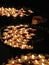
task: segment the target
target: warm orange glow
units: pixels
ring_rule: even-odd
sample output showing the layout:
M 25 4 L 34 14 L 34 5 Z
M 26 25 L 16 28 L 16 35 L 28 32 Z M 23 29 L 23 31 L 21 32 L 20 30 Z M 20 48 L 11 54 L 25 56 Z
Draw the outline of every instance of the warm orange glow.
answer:
M 33 36 L 35 36 L 34 32 L 32 30 L 34 29 L 28 27 L 30 26 L 27 25 L 23 25 L 21 24 L 19 25 L 13 26 L 15 25 L 11 26 L 7 26 L 6 29 L 4 29 L 2 40 L 3 38 L 4 42 L 4 43 L 13 47 L 17 47 L 23 49 L 33 49 L 33 46 L 29 45 L 26 44 L 30 41 L 30 38 L 31 40 Z M 31 32 L 29 34 L 29 30 L 33 32 Z
M 47 60 L 46 57 L 44 55 L 38 54 L 40 55 L 31 54 L 26 54 L 28 55 L 23 55 L 19 58 L 20 57 L 17 57 L 14 59 L 9 60 L 8 62 L 9 63 L 4 65 L 20 65 L 18 64 L 22 65 L 24 63 L 28 65 L 49 65 L 49 57 Z M 45 57 L 44 59 L 42 58 Z M 39 57 L 40 56 L 40 59 Z
M 29 9 L 28 12 L 29 14 L 26 14 L 26 11 L 22 8 L 18 10 L 19 9 L 11 8 L 7 8 L 1 7 L 0 10 L 0 16 L 7 16 L 8 17 L 13 16 L 14 18 L 18 16 L 21 17 L 28 16 L 26 15 L 30 16 L 28 15 L 35 12 L 33 12 L 33 11 Z

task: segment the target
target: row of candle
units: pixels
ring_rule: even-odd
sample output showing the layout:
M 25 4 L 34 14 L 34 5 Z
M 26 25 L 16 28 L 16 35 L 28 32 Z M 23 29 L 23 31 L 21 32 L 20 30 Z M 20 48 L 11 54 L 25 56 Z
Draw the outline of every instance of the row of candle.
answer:
M 13 26 L 15 25 L 11 26 L 7 26 L 4 30 L 3 33 L 2 38 L 4 41 L 4 43 L 13 47 L 18 47 L 22 49 L 33 49 L 33 47 L 32 46 L 27 44 L 30 40 L 30 38 L 31 40 L 33 36 L 35 36 L 34 32 L 36 29 L 29 28 L 29 26 L 27 25 L 19 24 L 21 25 L 17 25 Z
M 49 57 L 47 60 L 46 57 L 44 55 L 40 54 L 36 55 L 37 54 L 26 54 L 28 55 L 23 55 L 19 58 L 17 55 L 16 57 L 9 60 L 8 59 L 8 63 L 4 65 L 49 65 Z
M 0 16 L 4 16 L 11 17 L 9 16 L 17 17 L 17 16 L 21 17 L 26 16 L 30 16 L 28 15 L 35 12 L 33 12 L 33 11 L 29 9 L 30 10 L 25 11 L 23 8 L 19 9 L 13 8 L 8 8 L 0 7 Z M 28 12 L 29 14 L 26 13 Z

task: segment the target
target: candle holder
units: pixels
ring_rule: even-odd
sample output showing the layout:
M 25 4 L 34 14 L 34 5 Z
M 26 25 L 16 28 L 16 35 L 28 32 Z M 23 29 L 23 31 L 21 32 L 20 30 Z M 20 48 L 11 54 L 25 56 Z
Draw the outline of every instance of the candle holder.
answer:
M 33 49 L 33 46 L 30 45 L 32 44 L 28 45 L 28 41 L 29 43 L 30 39 L 33 39 L 31 38 L 35 36 L 34 31 L 36 31 L 36 29 L 30 28 L 29 25 L 24 24 L 26 25 L 21 24 L 19 25 L 11 25 L 7 26 L 2 29 L 1 30 L 1 41 L 3 41 L 3 43 L 10 46 L 15 48 L 26 49 Z
M 40 54 L 35 54 L 31 53 L 33 54 L 30 53 L 29 54 L 23 55 L 22 55 L 19 57 L 17 56 L 14 58 L 9 59 L 7 64 L 4 63 L 3 65 L 49 65 L 49 55 L 45 54 L 46 55 Z M 47 57 L 48 57 L 48 58 L 47 59 Z
M 27 10 L 28 14 L 26 12 L 23 8 L 19 9 L 11 8 L 7 8 L 1 7 L 0 10 L 0 16 L 5 16 L 10 17 L 10 16 L 14 17 L 14 18 L 18 16 L 21 17 L 28 16 L 32 13 L 35 13 L 33 11 L 29 9 Z

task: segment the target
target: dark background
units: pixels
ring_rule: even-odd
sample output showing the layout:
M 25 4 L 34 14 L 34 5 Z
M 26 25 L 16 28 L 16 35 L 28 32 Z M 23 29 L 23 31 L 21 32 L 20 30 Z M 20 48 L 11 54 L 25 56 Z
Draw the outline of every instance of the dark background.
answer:
M 48 0 L 45 1 L 39 0 L 38 2 L 37 0 L 0 0 L 0 7 L 4 6 L 3 7 L 14 7 L 14 8 L 21 8 L 21 7 L 26 7 L 26 8 L 29 8 L 32 9 L 35 12 L 35 15 L 40 15 L 46 18 L 49 19 L 49 3 Z M 33 53 L 41 53 L 43 54 L 46 53 L 46 54 L 49 53 L 49 44 L 48 43 L 49 41 L 48 41 L 48 38 L 46 38 L 47 40 L 46 41 L 45 40 L 43 42 L 40 42 L 41 43 L 41 46 L 38 48 L 38 45 L 37 45 L 37 49 L 36 50 L 30 50 L 31 51 L 25 50 L 24 51 L 19 49 L 14 49 L 10 47 L 3 44 L 1 44 L 1 42 L 0 42 L 0 63 L 2 63 L 2 62 L 6 62 L 8 58 L 11 58 L 13 56 L 13 57 L 17 55 L 21 55 L 21 54 L 24 54 L 28 52 L 29 53 L 29 52 L 33 52 Z M 0 16 L 0 27 L 3 27 L 3 25 L 6 25 L 7 23 L 4 23 L 5 21 L 16 21 L 16 19 L 8 18 L 6 19 L 6 17 L 2 17 Z M 49 24 L 49 22 L 46 23 Z M 42 44 L 44 45 L 42 46 Z M 47 42 L 45 43 L 45 42 Z M 49 21 L 49 20 L 48 20 Z M 3 21 L 4 21 L 4 22 Z M 47 25 L 48 26 L 48 25 Z M 45 46 L 44 46 L 45 45 Z M 22 51 L 22 52 L 21 52 Z

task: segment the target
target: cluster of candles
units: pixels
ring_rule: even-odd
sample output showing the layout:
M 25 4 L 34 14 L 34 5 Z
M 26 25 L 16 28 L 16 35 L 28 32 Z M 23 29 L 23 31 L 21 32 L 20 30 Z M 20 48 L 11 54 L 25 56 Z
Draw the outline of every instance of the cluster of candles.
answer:
M 21 57 L 16 56 L 16 57 L 9 60 L 8 59 L 8 63 L 4 65 L 49 65 L 49 58 L 46 58 L 46 56 L 41 54 L 35 55 L 37 54 L 28 54 L 26 55 L 21 55 Z
M 30 38 L 31 40 L 34 35 L 35 37 L 34 31 L 37 29 L 30 28 L 29 25 L 23 24 L 25 25 L 22 24 L 18 24 L 20 25 L 17 25 L 13 26 L 15 25 L 7 26 L 4 30 L 2 36 L 3 41 L 4 39 L 4 44 L 10 45 L 10 46 L 19 48 L 24 49 L 33 49 L 33 46 L 29 45 L 28 44 L 29 40 L 30 42 Z
M 33 12 L 33 11 L 29 9 L 30 10 L 25 11 L 23 8 L 19 9 L 11 8 L 7 8 L 1 7 L 0 10 L 0 16 L 4 16 L 11 17 L 9 16 L 17 17 L 17 16 L 21 17 L 26 16 L 30 16 L 28 15 L 35 12 Z M 28 12 L 29 14 L 26 13 Z

